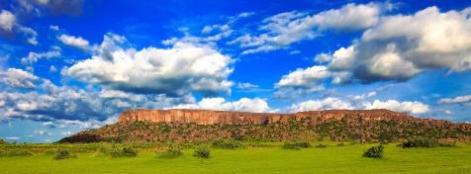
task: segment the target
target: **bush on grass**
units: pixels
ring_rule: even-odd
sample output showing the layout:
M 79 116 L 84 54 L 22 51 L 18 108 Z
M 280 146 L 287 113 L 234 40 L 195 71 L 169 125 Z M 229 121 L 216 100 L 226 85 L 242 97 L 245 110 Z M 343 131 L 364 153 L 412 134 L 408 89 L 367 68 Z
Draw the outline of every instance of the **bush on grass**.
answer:
M 382 158 L 383 156 L 383 150 L 384 148 L 382 144 L 380 145 L 371 147 L 366 151 L 363 153 L 363 157 L 372 158 Z
M 439 146 L 439 143 L 437 139 L 429 138 L 412 138 L 414 139 L 409 139 L 399 145 L 403 148 L 430 148 L 434 147 Z
M 202 158 L 210 158 L 210 150 L 209 148 L 204 146 L 199 146 L 201 147 L 197 147 L 194 152 L 193 156 L 195 157 Z
M 7 143 L 5 140 L 1 139 L 0 140 L 0 145 L 8 144 Z
M 235 149 L 243 147 L 242 143 L 238 141 L 230 140 L 217 140 L 212 143 L 212 147 L 224 149 Z
M 302 148 L 307 148 L 311 147 L 310 143 L 308 142 L 285 142 L 283 146 L 283 149 L 300 150 Z
M 64 149 L 61 149 L 57 150 L 55 155 L 54 158 L 56 160 L 61 160 L 71 158 L 76 158 L 76 155 L 74 155 L 68 150 Z
M 117 147 L 115 146 L 109 151 L 109 155 L 113 158 L 128 157 L 136 157 L 137 155 L 137 150 L 131 147 Z
M 176 145 L 170 145 L 167 149 L 167 150 L 161 153 L 160 153 L 158 157 L 161 158 L 175 158 L 179 157 L 183 155 L 182 148 L 180 146 Z

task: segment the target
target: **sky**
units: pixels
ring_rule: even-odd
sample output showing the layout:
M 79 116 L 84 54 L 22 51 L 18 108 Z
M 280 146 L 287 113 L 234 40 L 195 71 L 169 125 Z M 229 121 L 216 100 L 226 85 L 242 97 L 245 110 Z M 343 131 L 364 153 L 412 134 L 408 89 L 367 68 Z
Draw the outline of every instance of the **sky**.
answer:
M 318 0 L 300 1 L 263 1 L 232 0 L 224 1 L 202 0 L 195 1 L 85 0 L 0 0 L 0 138 L 10 141 L 39 143 L 56 141 L 79 131 L 114 123 L 122 111 L 135 108 L 161 109 L 184 108 L 256 112 L 293 112 L 332 109 L 387 109 L 423 118 L 443 119 L 455 122 L 471 122 L 471 0 L 444 1 L 439 0 L 421 1 L 324 1 Z

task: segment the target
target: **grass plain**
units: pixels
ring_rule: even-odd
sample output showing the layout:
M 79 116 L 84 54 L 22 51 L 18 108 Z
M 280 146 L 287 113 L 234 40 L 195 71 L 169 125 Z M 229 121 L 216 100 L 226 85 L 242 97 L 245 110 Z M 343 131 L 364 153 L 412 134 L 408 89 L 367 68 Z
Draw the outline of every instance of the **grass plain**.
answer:
M 163 148 L 157 148 L 150 145 L 138 147 L 139 153 L 137 157 L 112 158 L 107 156 L 97 155 L 96 150 L 101 144 L 53 145 L 32 145 L 0 146 L 0 148 L 21 149 L 33 152 L 33 156 L 0 157 L 0 174 L 81 174 L 85 173 L 90 174 L 155 174 L 159 173 L 166 174 L 187 174 L 201 173 L 208 174 L 225 173 L 229 174 L 238 173 L 285 173 L 302 174 L 315 173 L 326 174 L 335 173 L 366 174 L 370 173 L 393 174 L 405 173 L 422 174 L 466 174 L 471 173 L 471 144 L 459 144 L 455 147 L 417 148 L 404 149 L 393 144 L 385 145 L 384 157 L 380 159 L 373 159 L 361 157 L 364 151 L 374 144 L 352 144 L 347 142 L 340 146 L 335 143 L 325 143 L 326 148 L 315 148 L 316 143 L 312 143 L 313 147 L 297 150 L 283 149 L 281 144 L 249 144 L 242 148 L 234 150 L 211 148 L 211 159 L 202 159 L 194 157 L 192 148 L 183 149 L 183 155 L 177 158 L 158 158 L 158 152 Z M 62 160 L 54 160 L 54 149 L 69 149 L 78 157 Z

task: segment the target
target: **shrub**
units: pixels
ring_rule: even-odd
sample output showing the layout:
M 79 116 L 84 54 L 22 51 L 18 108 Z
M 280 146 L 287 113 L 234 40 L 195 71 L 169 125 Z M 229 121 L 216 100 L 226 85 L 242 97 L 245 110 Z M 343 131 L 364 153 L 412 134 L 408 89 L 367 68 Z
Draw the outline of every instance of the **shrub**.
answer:
M 303 148 L 307 148 L 311 147 L 310 143 L 308 142 L 285 142 L 283 146 L 284 149 L 301 150 L 299 149 Z
M 76 156 L 72 154 L 69 150 L 62 149 L 58 149 L 60 150 L 57 150 L 55 155 L 54 158 L 54 159 L 59 160 L 61 160 L 71 158 L 75 158 Z
M 198 147 L 197 147 L 194 152 L 193 156 L 200 158 L 210 158 L 210 149 L 206 147 L 202 146 Z
M 346 145 L 343 143 L 339 143 L 338 142 L 337 146 L 341 147 Z
M 317 144 L 317 145 L 313 147 L 317 148 L 326 148 L 327 146 L 323 144 Z
M 7 142 L 2 139 L 0 139 L 0 145 L 7 144 Z
M 183 153 L 181 147 L 180 147 L 176 145 L 170 145 L 167 149 L 167 150 L 161 153 L 160 152 L 159 158 L 176 158 L 182 155 L 183 155 Z
M 137 156 L 137 150 L 131 147 L 121 147 L 123 148 L 117 147 L 113 147 L 110 151 L 109 153 L 112 158 L 127 157 L 133 157 Z
M 437 139 L 429 138 L 413 138 L 415 139 L 410 139 L 400 144 L 401 147 L 404 148 L 420 148 L 418 147 L 430 148 L 434 147 L 439 146 L 439 143 Z
M 368 150 L 364 152 L 363 157 L 372 158 L 382 158 L 383 156 L 383 149 L 384 149 L 383 145 L 377 145 L 379 146 L 374 146 L 369 148 Z
M 212 143 L 212 146 L 216 148 L 227 149 L 232 149 L 241 148 L 243 146 L 241 142 L 232 140 L 217 140 Z

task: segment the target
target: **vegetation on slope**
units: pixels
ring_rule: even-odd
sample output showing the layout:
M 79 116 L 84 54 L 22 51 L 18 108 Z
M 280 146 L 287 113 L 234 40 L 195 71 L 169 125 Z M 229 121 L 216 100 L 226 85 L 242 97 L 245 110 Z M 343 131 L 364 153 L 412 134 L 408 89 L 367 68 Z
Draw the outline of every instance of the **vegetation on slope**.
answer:
M 361 143 L 370 142 L 378 142 L 385 143 L 409 139 L 416 137 L 420 137 L 438 139 L 450 139 L 462 141 L 467 141 L 471 140 L 471 126 L 464 124 L 456 124 L 444 121 L 424 120 L 417 119 L 401 120 L 365 120 L 358 116 L 351 116 L 340 119 L 313 120 L 309 117 L 298 120 L 292 119 L 286 122 L 280 122 L 258 125 L 251 124 L 229 125 L 218 124 L 210 125 L 205 125 L 173 123 L 131 122 L 108 125 L 98 129 L 89 130 L 63 139 L 59 142 L 75 143 L 80 142 L 167 142 L 211 142 L 221 139 L 229 139 L 245 141 L 280 142 L 302 140 L 306 141 L 317 140 L 348 141 L 353 141 Z

